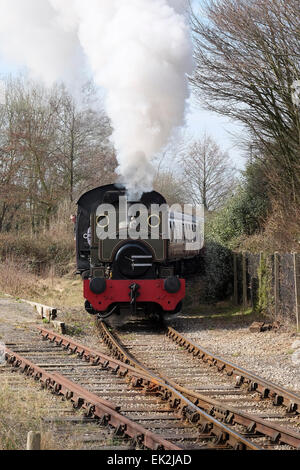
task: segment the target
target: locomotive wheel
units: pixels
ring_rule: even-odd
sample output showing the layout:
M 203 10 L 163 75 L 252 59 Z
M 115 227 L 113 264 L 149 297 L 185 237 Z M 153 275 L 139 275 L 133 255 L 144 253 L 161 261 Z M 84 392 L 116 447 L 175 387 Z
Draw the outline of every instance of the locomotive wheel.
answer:
M 85 310 L 91 315 L 97 315 L 98 312 L 94 310 L 89 301 L 86 301 L 85 304 Z

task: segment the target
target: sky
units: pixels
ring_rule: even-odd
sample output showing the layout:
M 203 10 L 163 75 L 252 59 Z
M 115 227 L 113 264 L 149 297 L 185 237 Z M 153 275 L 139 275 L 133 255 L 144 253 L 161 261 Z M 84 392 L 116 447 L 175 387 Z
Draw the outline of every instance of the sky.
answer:
M 225 117 L 223 117 L 217 113 L 211 112 L 202 108 L 193 96 L 190 101 L 189 109 L 187 113 L 187 128 L 196 138 L 200 138 L 205 133 L 213 138 L 218 144 L 223 152 L 227 152 L 229 155 L 233 165 L 238 170 L 242 170 L 245 168 L 246 160 L 243 149 L 238 147 L 239 136 L 243 133 L 241 126 Z

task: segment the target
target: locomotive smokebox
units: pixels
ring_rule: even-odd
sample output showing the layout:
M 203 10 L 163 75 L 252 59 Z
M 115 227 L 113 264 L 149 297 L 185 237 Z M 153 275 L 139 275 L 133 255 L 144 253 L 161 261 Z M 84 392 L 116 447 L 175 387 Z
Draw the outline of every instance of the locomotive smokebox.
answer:
M 118 271 L 120 275 L 130 279 L 139 278 L 145 276 L 147 272 L 153 265 L 153 256 L 148 248 L 142 243 L 135 242 L 133 243 L 127 243 L 120 248 L 116 255 L 114 265 L 115 271 Z

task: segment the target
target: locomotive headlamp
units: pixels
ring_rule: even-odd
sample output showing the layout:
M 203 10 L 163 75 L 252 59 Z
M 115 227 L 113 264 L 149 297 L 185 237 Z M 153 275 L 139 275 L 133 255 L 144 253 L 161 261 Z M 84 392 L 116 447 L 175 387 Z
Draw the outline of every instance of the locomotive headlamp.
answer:
M 160 226 L 161 220 L 159 216 L 155 214 L 153 214 L 148 217 L 148 225 L 152 228 L 156 228 Z
M 105 228 L 109 226 L 109 219 L 108 215 L 102 215 L 97 217 L 96 222 L 99 228 Z

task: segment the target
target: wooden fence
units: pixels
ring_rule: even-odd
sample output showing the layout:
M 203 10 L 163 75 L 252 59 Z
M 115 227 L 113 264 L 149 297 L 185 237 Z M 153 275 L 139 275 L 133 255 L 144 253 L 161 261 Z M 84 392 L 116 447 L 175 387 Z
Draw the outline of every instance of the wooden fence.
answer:
M 296 321 L 297 329 L 299 329 L 300 289 L 300 254 L 294 253 L 280 254 L 276 252 L 270 256 L 263 253 L 255 254 L 245 252 L 245 253 L 233 253 L 233 300 L 236 305 L 242 305 L 244 309 L 252 307 L 258 310 L 264 310 L 272 314 L 276 318 L 288 316 L 290 320 Z

